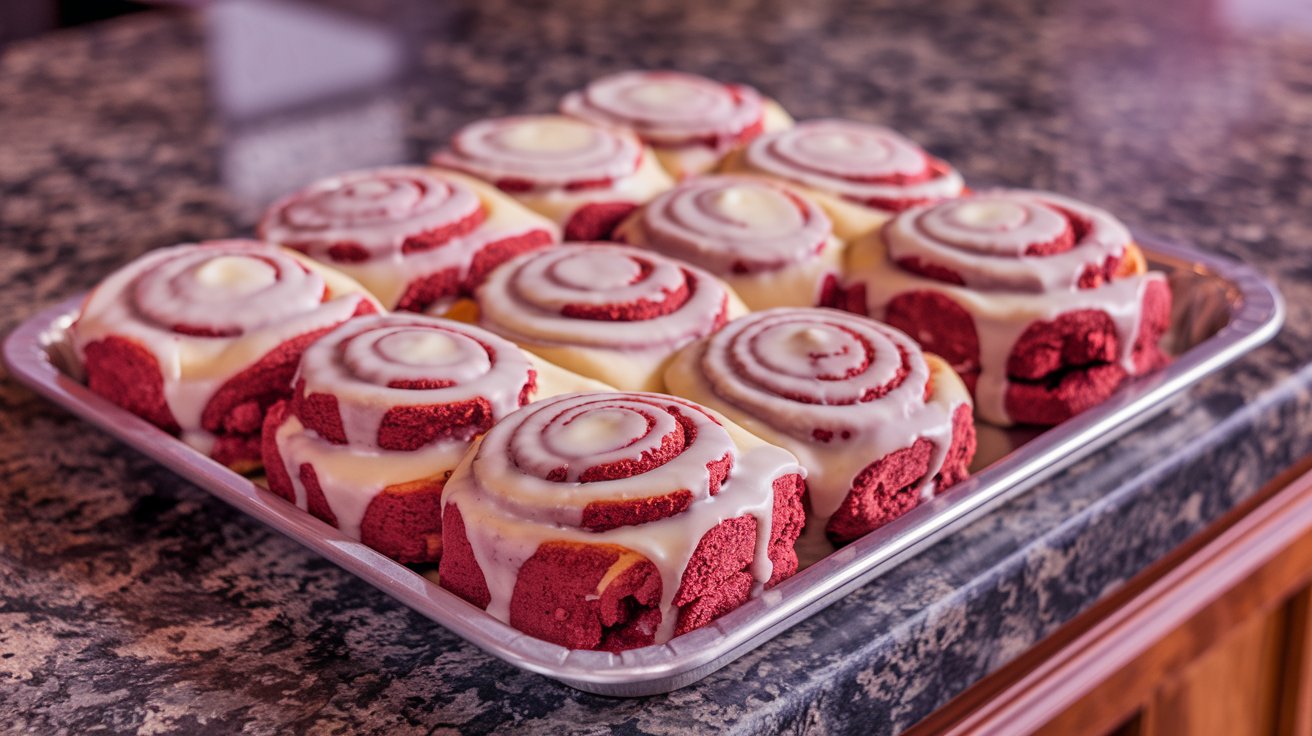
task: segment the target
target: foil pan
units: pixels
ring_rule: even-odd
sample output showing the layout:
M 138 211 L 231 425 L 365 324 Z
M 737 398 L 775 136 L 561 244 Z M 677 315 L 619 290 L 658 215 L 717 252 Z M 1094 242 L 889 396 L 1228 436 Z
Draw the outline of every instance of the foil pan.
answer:
M 432 580 L 365 547 L 151 425 L 90 392 L 77 378 L 65 335 L 83 298 L 77 296 L 39 313 L 21 325 L 4 342 L 4 360 L 15 377 L 44 396 L 122 440 L 225 501 L 292 538 L 499 659 L 585 691 L 612 696 L 640 696 L 671 691 L 694 683 L 951 533 L 1116 438 L 1165 407 L 1173 396 L 1275 336 L 1283 320 L 1283 302 L 1273 283 L 1248 266 L 1187 247 L 1140 236 L 1138 240 L 1153 267 L 1167 273 L 1176 299 L 1165 347 L 1176 358 L 1165 370 L 1128 382 L 1106 402 L 1054 428 L 1002 430 L 982 426 L 974 476 L 835 553 L 813 560 L 793 577 L 705 627 L 657 645 L 615 654 L 567 649 L 518 632 L 439 587 Z

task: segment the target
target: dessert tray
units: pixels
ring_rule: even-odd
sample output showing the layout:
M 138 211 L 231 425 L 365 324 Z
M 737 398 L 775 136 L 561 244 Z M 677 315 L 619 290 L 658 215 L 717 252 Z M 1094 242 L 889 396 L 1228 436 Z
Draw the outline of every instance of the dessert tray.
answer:
M 1151 266 L 1166 273 L 1176 298 L 1171 328 L 1163 345 L 1175 358 L 1167 368 L 1124 384 L 1111 399 L 1049 430 L 982 428 L 973 476 L 888 524 L 825 557 L 802 561 L 804 570 L 710 624 L 661 644 L 617 653 L 572 650 L 525 635 L 444 590 L 427 577 L 357 542 L 127 411 L 92 393 L 74 376 L 65 334 L 82 301 L 81 295 L 48 308 L 22 324 L 4 343 L 4 359 L 14 376 L 44 396 L 122 440 L 239 509 L 282 532 L 494 656 L 523 669 L 539 673 L 584 691 L 613 696 L 640 696 L 671 691 L 698 681 L 951 533 L 1101 447 L 1166 407 L 1172 397 L 1276 335 L 1284 316 L 1281 298 L 1273 284 L 1247 265 L 1138 234 Z

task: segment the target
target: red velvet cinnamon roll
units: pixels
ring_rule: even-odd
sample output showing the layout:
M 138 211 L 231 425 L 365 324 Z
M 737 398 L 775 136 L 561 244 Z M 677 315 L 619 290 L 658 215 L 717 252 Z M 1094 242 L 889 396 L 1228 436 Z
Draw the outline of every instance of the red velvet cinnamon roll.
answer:
M 560 106 L 562 113 L 605 125 L 632 130 L 653 150 L 665 169 L 679 179 L 711 170 L 727 152 L 755 138 L 763 132 L 787 129 L 793 122 L 782 107 L 750 86 L 723 83 L 697 75 L 671 71 L 628 71 L 600 78 L 563 98 Z
M 316 338 L 352 317 L 379 309 L 361 286 L 342 275 L 266 242 L 227 240 L 162 248 L 146 254 L 110 275 L 90 295 L 69 332 L 91 390 L 173 434 L 221 462 L 243 472 L 258 468 L 260 427 L 267 408 L 290 393 L 291 379 L 304 348 Z
M 698 268 L 638 248 L 603 244 L 566 244 L 559 247 L 519 257 L 495 269 L 476 292 L 478 324 L 567 369 L 626 390 L 661 390 L 663 366 L 676 351 L 747 311 L 736 295 L 715 277 Z
M 263 435 L 263 455 L 271 490 L 356 539 L 399 561 L 411 563 L 437 561 L 441 550 L 439 500 L 445 480 L 475 437 L 533 398 L 599 386 L 527 355 L 509 342 L 472 325 L 419 315 L 392 314 L 358 319 L 342 325 L 306 348 L 294 381 L 294 397 L 270 410 Z
M 849 542 L 915 507 L 920 501 L 966 477 L 976 446 L 969 394 L 958 377 L 944 361 L 924 352 L 904 333 L 864 317 L 828 309 L 779 309 L 754 313 L 733 321 L 716 333 L 685 348 L 670 365 L 665 376 L 670 390 L 719 411 L 757 436 L 792 451 L 807 470 L 809 506 L 808 533 L 823 531 L 834 544 Z
M 615 226 L 638 206 L 672 185 L 671 179 L 637 137 L 631 133 L 562 116 L 538 115 L 483 120 L 464 127 L 452 139 L 450 145 L 433 156 L 432 161 L 438 167 L 464 172 L 492 184 L 531 209 L 553 220 L 563 228 L 565 241 L 608 239 Z
M 963 178 L 950 164 L 936 158 L 899 133 L 885 127 L 837 119 L 823 119 L 800 123 L 791 129 L 761 136 L 727 158 L 722 168 L 727 172 L 751 172 L 782 179 L 807 189 L 829 213 L 839 238 L 847 241 L 882 225 L 891 215 L 912 206 L 958 196 L 963 193 Z
M 648 203 L 623 223 L 616 232 L 616 239 L 693 263 L 722 278 L 752 310 L 781 306 L 812 306 L 820 303 L 822 293 L 841 271 L 842 243 L 833 235 L 831 223 L 824 211 L 806 196 L 781 183 L 758 177 L 742 176 L 702 176 L 686 181 Z
M 463 175 L 419 167 L 394 167 L 352 172 L 320 180 L 272 205 L 258 226 L 261 237 L 300 251 L 357 279 L 389 309 L 417 311 L 443 307 L 467 292 L 493 267 L 515 255 L 560 241 L 558 227 L 487 185 Z
M 625 393 L 577 393 L 537 402 L 507 417 L 486 433 L 451 475 L 442 499 L 444 550 L 440 570 L 441 585 L 525 633 L 566 647 L 615 651 L 659 643 L 712 621 L 797 570 L 794 542 L 802 527 L 803 474 L 790 453 L 765 443 L 687 400 L 659 394 Z
M 854 243 L 849 251 L 849 307 L 879 317 L 916 337 L 924 347 L 950 361 L 974 392 L 978 416 L 994 424 L 1054 425 L 1106 399 L 1127 378 L 1153 369 L 1167 362 L 1158 344 L 1169 324 L 1171 293 L 1163 274 L 1148 271 L 1142 255 L 1127 229 L 1108 212 L 1068 198 L 1044 192 L 999 190 L 933 205 L 917 206 L 898 215 L 882 229 Z

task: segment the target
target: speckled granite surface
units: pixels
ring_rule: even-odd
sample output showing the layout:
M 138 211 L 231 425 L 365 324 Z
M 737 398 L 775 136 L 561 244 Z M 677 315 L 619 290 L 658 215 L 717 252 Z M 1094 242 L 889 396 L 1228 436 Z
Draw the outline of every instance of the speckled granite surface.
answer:
M 1306 9 L 1270 10 L 1261 3 L 1129 2 L 733 3 L 664 10 L 568 1 L 549 14 L 511 11 L 506 2 L 390 3 L 396 19 L 344 22 L 343 0 L 320 6 L 233 1 L 199 15 L 151 13 L 13 46 L 0 55 L 0 325 L 3 332 L 39 308 L 88 287 L 110 268 L 151 247 L 250 228 L 255 208 L 273 194 L 331 169 L 419 157 L 463 121 L 480 115 L 549 108 L 557 95 L 603 70 L 671 65 L 757 83 L 802 117 L 833 113 L 897 125 L 978 180 L 1052 188 L 1102 204 L 1136 225 L 1247 260 L 1278 279 L 1291 308 L 1284 333 L 1138 431 L 704 681 L 668 696 L 623 701 L 585 695 L 502 664 L 5 379 L 0 397 L 0 731 L 49 733 L 416 732 L 675 732 L 687 730 L 885 733 L 909 725 L 1031 645 L 1312 449 L 1312 207 L 1312 19 Z

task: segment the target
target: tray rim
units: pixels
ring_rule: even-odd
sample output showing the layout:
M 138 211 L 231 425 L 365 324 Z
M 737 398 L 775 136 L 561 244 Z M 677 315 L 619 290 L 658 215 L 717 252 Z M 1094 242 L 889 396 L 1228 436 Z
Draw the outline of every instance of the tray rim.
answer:
M 1228 284 L 1235 296 L 1228 322 L 1218 332 L 1181 354 L 1167 368 L 1122 387 L 1106 402 L 1046 431 L 960 484 L 814 564 L 714 622 L 663 644 L 617 653 L 567 649 L 521 633 L 444 590 L 420 574 L 368 548 L 98 395 L 62 372 L 48 359 L 46 336 L 79 308 L 85 294 L 65 299 L 24 320 L 3 342 L 3 359 L 13 376 L 36 392 L 152 458 L 216 496 L 347 570 L 487 653 L 510 664 L 594 694 L 633 697 L 673 691 L 703 678 L 970 522 L 1110 442 L 1152 415 L 1151 409 L 1272 338 L 1284 323 L 1284 301 L 1274 282 L 1247 264 L 1189 246 L 1135 233 L 1150 260 L 1173 260 L 1180 266 L 1208 271 Z

